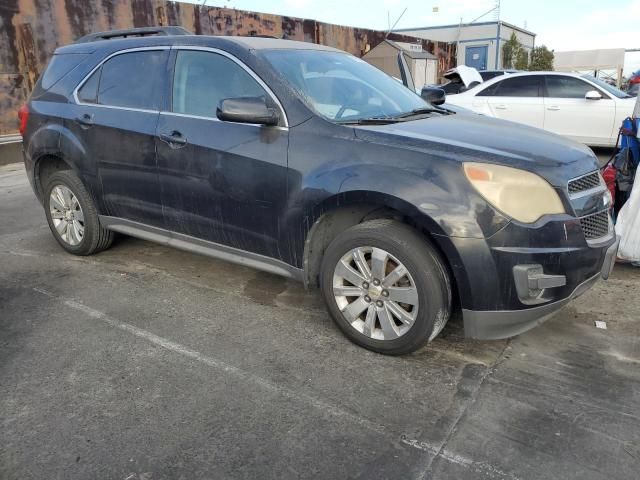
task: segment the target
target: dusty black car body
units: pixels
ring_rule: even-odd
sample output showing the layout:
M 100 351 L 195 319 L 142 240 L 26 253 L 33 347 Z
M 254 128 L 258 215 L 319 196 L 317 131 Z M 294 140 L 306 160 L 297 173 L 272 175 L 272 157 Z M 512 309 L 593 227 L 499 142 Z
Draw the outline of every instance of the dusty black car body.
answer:
M 29 103 L 30 114 L 24 137 L 26 171 L 37 195 L 42 196 L 41 176 L 53 161 L 63 161 L 75 171 L 96 200 L 101 223 L 109 229 L 272 271 L 316 285 L 323 251 L 334 234 L 369 218 L 392 217 L 410 225 L 436 246 L 446 260 L 458 304 L 462 308 L 467 335 L 478 338 L 498 338 L 516 334 L 534 326 L 603 276 L 608 276 L 616 241 L 608 218 L 606 189 L 596 184 L 570 195 L 571 182 L 599 171 L 594 154 L 585 147 L 543 131 L 475 115 L 440 115 L 399 123 L 372 125 L 347 125 L 330 122 L 315 113 L 263 56 L 266 50 L 291 49 L 331 50 L 317 45 L 262 38 L 210 37 L 178 35 L 79 43 L 58 49 L 57 55 L 75 55 L 79 62 L 48 86 L 47 75 L 38 83 Z M 129 49 L 158 49 L 170 73 L 179 49 L 214 49 L 242 63 L 267 87 L 280 114 L 277 126 L 245 125 L 171 113 L 169 76 L 158 81 L 158 109 L 138 110 L 79 103 L 76 90 L 95 68 L 112 55 Z M 463 162 L 482 162 L 516 167 L 540 175 L 557 191 L 566 209 L 566 214 L 546 215 L 531 225 L 514 221 L 490 205 L 468 182 L 463 171 Z M 585 236 L 585 218 L 604 214 L 607 220 L 604 230 Z M 542 271 L 519 278 L 516 266 L 540 265 Z M 527 302 L 526 288 L 545 291 L 536 302 Z

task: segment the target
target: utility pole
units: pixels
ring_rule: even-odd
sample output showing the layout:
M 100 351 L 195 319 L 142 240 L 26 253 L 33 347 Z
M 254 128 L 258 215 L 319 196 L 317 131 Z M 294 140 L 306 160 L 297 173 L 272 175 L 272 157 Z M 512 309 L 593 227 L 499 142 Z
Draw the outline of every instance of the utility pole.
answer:
M 499 21 L 500 13 L 500 0 L 495 0 L 494 7 L 484 13 L 470 22 L 464 25 L 469 25 L 474 23 L 484 17 L 490 13 L 495 12 L 494 15 L 497 21 L 498 19 Z
M 386 39 L 398 23 L 401 19 L 407 10 L 407 8 L 406 6 L 398 18 L 393 25 L 393 26 L 390 27 L 385 36 L 385 40 Z
M 456 55 L 459 55 L 459 46 L 460 42 L 461 30 L 463 26 L 471 25 L 489 14 L 493 12 L 494 13 L 494 17 L 498 23 L 498 30 L 496 39 L 497 43 L 496 48 L 496 54 L 498 56 L 499 49 L 500 25 L 499 21 L 500 17 L 500 0 L 495 0 L 493 7 L 481 15 L 477 17 L 470 22 L 463 24 L 463 20 L 461 16 L 458 29 L 456 41 Z M 496 56 L 496 62 L 498 57 Z

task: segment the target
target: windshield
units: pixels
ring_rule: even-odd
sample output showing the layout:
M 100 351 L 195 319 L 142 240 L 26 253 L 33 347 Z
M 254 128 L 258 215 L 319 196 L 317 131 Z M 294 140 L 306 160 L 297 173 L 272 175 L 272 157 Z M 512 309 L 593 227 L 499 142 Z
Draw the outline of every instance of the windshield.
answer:
M 619 98 L 631 98 L 631 96 L 615 87 L 610 85 L 603 81 L 590 75 L 583 75 L 582 78 L 586 79 L 591 82 L 594 83 L 609 93 Z
M 321 116 L 333 121 L 351 121 L 375 118 L 391 118 L 418 109 L 428 108 L 432 106 L 391 77 L 364 61 L 345 53 L 311 50 L 273 50 L 263 53 L 271 64 L 301 96 L 306 103 Z

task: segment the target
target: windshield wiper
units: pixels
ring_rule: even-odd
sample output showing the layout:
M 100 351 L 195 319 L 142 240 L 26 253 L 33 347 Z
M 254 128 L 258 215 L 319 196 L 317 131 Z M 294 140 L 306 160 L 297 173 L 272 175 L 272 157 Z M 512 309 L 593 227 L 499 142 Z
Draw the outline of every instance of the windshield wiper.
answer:
M 443 108 L 427 107 L 421 107 L 408 112 L 397 114 L 397 115 L 381 117 L 373 117 L 340 121 L 336 121 L 335 123 L 349 125 L 349 124 L 362 125 L 380 125 L 392 123 L 397 123 L 406 121 L 411 117 L 432 113 L 437 113 L 446 115 L 454 113 Z
M 397 119 L 401 119 L 415 116 L 423 114 L 433 113 L 446 114 L 452 113 L 443 108 L 427 107 L 420 107 L 422 108 L 417 108 L 408 112 L 402 113 L 394 116 L 391 118 Z
M 336 123 L 344 125 L 382 125 L 392 123 L 397 123 L 402 121 L 399 117 L 371 117 L 370 118 L 354 119 L 350 120 L 336 121 Z

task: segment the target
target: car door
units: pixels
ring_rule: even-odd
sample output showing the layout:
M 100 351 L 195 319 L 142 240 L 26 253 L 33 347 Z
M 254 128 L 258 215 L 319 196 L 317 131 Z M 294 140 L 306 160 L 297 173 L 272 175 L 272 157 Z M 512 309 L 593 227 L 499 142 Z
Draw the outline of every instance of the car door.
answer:
M 582 79 L 565 75 L 545 75 L 545 110 L 544 129 L 570 138 L 576 141 L 591 145 L 606 145 L 610 143 L 615 121 L 615 102 L 608 94 Z M 586 99 L 586 93 L 595 91 L 600 95 L 600 99 Z
M 155 138 L 166 74 L 169 47 L 118 52 L 110 57 L 94 70 L 80 85 L 75 92 L 74 119 L 67 123 L 82 142 L 87 157 L 95 163 L 102 191 L 102 199 L 107 215 L 135 221 L 156 226 L 162 226 L 163 220 L 156 165 Z
M 166 228 L 175 232 L 277 258 L 279 257 L 278 244 L 279 218 L 286 201 L 288 132 L 285 115 L 276 98 L 256 75 L 232 56 L 218 50 L 181 48 L 174 50 L 175 62 L 171 92 L 171 109 L 160 114 L 156 140 L 159 181 Z M 264 97 L 280 112 L 280 126 L 268 126 L 220 121 L 216 116 L 216 109 L 222 99 L 240 97 Z
M 491 116 L 520 123 L 539 128 L 543 128 L 544 122 L 544 100 L 542 95 L 543 89 L 542 75 L 522 75 L 520 76 L 507 76 L 477 93 L 471 107 L 482 114 L 486 110 Z

